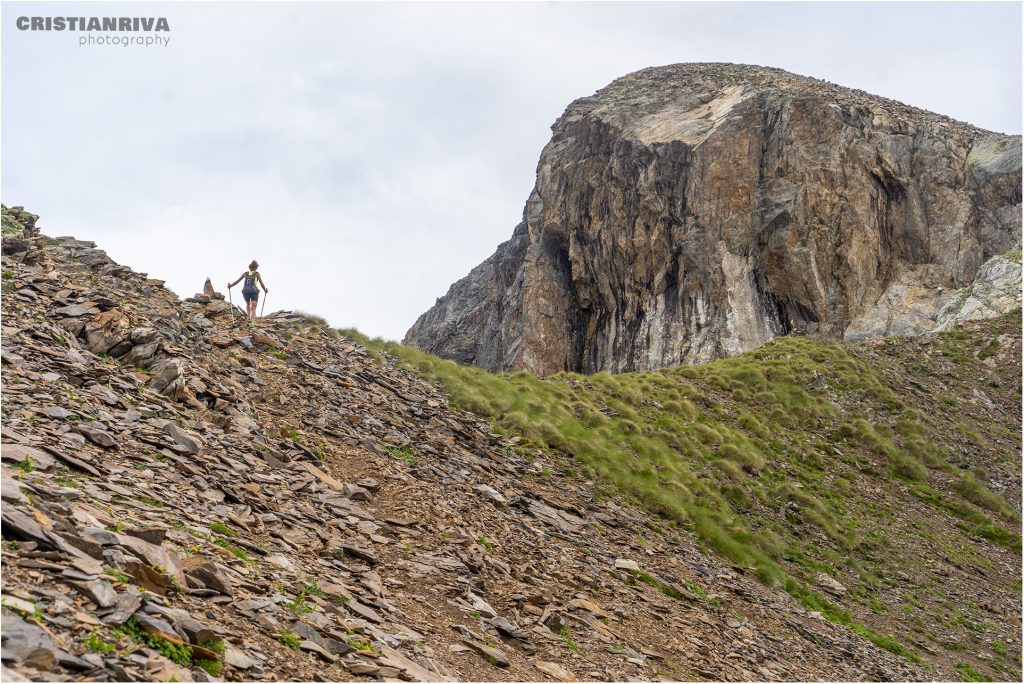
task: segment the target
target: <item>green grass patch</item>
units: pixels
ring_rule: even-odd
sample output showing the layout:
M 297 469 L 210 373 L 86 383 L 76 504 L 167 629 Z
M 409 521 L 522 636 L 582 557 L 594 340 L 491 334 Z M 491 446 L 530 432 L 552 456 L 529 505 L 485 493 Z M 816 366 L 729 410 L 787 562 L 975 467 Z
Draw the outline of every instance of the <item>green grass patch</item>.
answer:
M 162 638 L 146 633 L 133 616 L 124 623 L 116 628 L 115 632 L 122 634 L 133 642 L 146 644 L 177 664 L 188 667 L 192 661 L 192 648 L 186 644 L 174 644 Z
M 988 682 L 993 681 L 991 677 L 985 676 L 980 673 L 968 663 L 960 662 L 955 667 L 956 670 L 965 682 Z
M 413 453 L 408 445 L 404 445 L 397 447 L 385 445 L 383 448 L 389 455 L 410 465 L 415 465 L 418 461 L 418 457 Z
M 237 537 L 238 533 L 226 524 L 219 522 L 214 522 L 209 525 L 210 530 L 215 533 L 230 537 Z
M 250 565 L 256 565 L 257 563 L 255 559 L 251 558 L 246 550 L 223 539 L 214 539 L 213 543 L 227 550 L 235 556 Z
M 66 475 L 62 475 L 55 478 L 55 482 L 60 485 L 67 488 L 77 489 L 81 488 L 81 484 L 74 478 L 70 476 Z
M 682 601 L 686 599 L 685 595 L 671 585 L 664 582 L 641 570 L 630 570 L 627 572 L 637 580 L 647 584 L 662 593 L 674 599 Z

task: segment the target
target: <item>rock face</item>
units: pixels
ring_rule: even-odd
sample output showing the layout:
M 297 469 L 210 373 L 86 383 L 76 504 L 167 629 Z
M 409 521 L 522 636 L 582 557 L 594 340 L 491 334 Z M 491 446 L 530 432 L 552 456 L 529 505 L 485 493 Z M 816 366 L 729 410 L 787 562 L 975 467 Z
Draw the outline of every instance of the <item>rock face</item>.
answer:
M 679 363 L 700 363 L 750 350 L 779 335 L 796 333 L 851 339 L 934 330 L 941 310 L 962 299 L 984 263 L 1021 243 L 1021 139 L 989 132 L 889 100 L 773 69 L 719 64 L 688 64 L 649 69 L 620 78 L 593 96 L 574 101 L 555 125 L 538 164 L 536 185 L 510 241 L 458 283 L 411 327 L 404 341 L 431 353 L 496 371 L 523 369 L 538 373 L 646 370 Z
M 935 331 L 948 330 L 958 324 L 973 320 L 991 318 L 1021 306 L 1022 269 L 1019 251 L 1014 259 L 1012 254 L 994 257 L 984 264 L 974 282 L 970 287 L 963 290 L 939 312 Z

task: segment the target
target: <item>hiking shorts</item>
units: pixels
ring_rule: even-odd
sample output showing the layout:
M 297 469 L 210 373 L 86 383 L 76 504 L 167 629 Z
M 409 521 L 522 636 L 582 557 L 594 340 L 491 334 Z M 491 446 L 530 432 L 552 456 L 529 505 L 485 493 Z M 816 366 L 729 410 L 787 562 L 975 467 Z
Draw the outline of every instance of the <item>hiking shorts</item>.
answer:
M 254 288 L 253 290 L 243 289 L 242 292 L 243 298 L 246 303 L 253 301 L 258 301 L 259 294 L 259 290 Z

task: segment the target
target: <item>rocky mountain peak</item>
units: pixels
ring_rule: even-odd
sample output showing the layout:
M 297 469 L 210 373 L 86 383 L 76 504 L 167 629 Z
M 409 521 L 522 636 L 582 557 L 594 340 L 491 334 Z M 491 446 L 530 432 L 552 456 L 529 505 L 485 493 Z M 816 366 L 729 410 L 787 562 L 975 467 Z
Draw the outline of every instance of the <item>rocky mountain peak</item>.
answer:
M 640 70 L 617 79 L 591 96 L 576 100 L 567 109 L 565 117 L 592 114 L 610 122 L 618 120 L 628 126 L 648 115 L 672 109 L 674 116 L 668 118 L 684 121 L 702 117 L 711 118 L 756 92 L 770 92 L 779 97 L 823 97 L 839 109 L 867 111 L 879 119 L 876 123 L 905 128 L 908 132 L 922 125 L 948 129 L 950 134 L 962 141 L 993 133 L 939 114 L 913 107 L 897 101 L 811 77 L 794 74 L 778 68 L 728 63 L 683 63 Z M 701 109 L 695 116 L 686 116 L 687 111 Z
M 973 290 L 1011 293 L 1020 279 L 1019 260 L 1000 258 L 1021 244 L 1021 141 L 876 96 L 775 69 L 727 64 L 681 64 L 638 71 L 571 105 L 556 123 L 538 164 L 536 184 L 511 239 L 451 289 L 408 332 L 405 342 L 440 356 L 494 370 L 617 372 L 707 361 L 748 351 L 781 334 L 812 334 L 847 340 L 918 334 L 944 327 Z M 985 274 L 1001 273 L 998 284 L 974 286 L 975 278 L 993 257 L 1010 263 L 1005 267 L 989 264 Z M 971 310 L 1001 313 L 1019 304 L 1018 298 Z

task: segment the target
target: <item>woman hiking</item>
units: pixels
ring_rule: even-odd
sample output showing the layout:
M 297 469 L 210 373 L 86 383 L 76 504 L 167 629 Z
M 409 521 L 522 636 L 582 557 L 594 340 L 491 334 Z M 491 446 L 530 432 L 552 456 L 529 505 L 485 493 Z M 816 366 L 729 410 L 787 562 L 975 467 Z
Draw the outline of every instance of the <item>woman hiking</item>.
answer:
M 246 309 L 250 319 L 250 323 L 254 324 L 256 320 L 256 316 L 259 293 L 257 285 L 263 288 L 265 294 L 269 292 L 257 269 L 259 265 L 257 261 L 253 260 L 249 265 L 249 269 L 233 282 L 228 285 L 229 290 L 235 285 L 244 280 L 242 291 L 243 297 L 246 303 Z

